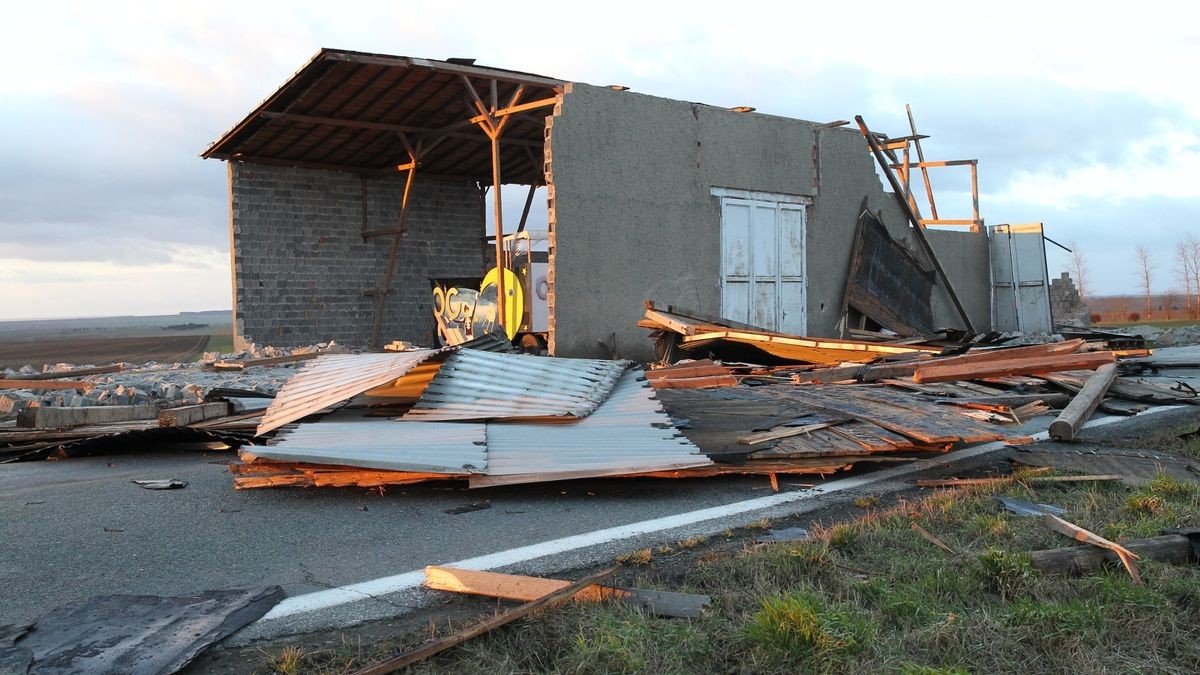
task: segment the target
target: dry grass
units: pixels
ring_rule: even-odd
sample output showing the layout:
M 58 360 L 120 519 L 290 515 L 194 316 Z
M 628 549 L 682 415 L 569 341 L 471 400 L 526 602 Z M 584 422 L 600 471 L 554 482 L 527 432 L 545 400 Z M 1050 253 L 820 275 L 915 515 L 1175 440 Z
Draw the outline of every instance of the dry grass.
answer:
M 1138 672 L 1191 673 L 1200 661 L 1200 568 L 1141 561 L 1146 587 L 1135 586 L 1121 569 L 1075 578 L 1044 575 L 1032 568 L 1027 551 L 1072 545 L 1071 541 L 1046 529 L 1040 518 L 1021 518 L 1004 511 L 994 499 L 1001 494 L 1066 507 L 1066 519 L 1113 539 L 1156 535 L 1162 528 L 1200 525 L 1200 485 L 1162 476 L 1137 490 L 1118 484 L 1014 483 L 926 493 L 839 523 L 809 526 L 814 535 L 809 541 L 755 546 L 713 545 L 703 552 L 675 543 L 672 570 L 640 572 L 639 586 L 708 594 L 714 603 L 704 617 L 691 621 L 652 617 L 623 605 L 571 604 L 493 632 L 416 667 L 417 672 L 489 673 L 504 672 L 608 673 L 613 672 L 908 672 Z M 306 656 L 302 672 L 341 673 L 348 658 L 360 666 L 369 660 L 361 648 L 349 654 Z M 960 553 L 952 556 L 910 530 L 915 521 Z M 654 562 L 649 548 L 629 554 L 622 563 L 644 565 Z M 376 647 L 374 658 L 403 649 L 404 644 Z M 455 627 L 431 627 L 430 633 L 410 639 L 411 644 Z M 693 562 L 681 566 L 684 550 Z

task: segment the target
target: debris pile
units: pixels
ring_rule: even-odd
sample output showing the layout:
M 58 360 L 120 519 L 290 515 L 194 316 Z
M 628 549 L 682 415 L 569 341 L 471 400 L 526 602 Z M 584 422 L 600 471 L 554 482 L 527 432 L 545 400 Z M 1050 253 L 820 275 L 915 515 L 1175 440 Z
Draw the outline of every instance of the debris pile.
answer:
M 81 455 L 119 445 L 134 448 L 178 441 L 187 442 L 199 441 L 236 447 L 247 441 L 270 398 L 294 373 L 296 364 L 338 349 L 330 342 L 293 350 L 254 347 L 233 355 L 206 354 L 205 361 L 169 364 L 150 362 L 137 366 L 125 363 L 78 367 L 63 363 L 37 370 L 30 366 L 5 370 L 0 381 L 0 462 Z

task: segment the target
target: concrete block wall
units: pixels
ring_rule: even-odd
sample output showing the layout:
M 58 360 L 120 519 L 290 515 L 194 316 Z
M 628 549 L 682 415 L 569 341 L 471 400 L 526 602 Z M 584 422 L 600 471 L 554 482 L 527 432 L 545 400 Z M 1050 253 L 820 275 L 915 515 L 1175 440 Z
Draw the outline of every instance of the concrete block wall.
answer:
M 1052 321 L 1057 324 L 1091 325 L 1091 314 L 1090 309 L 1084 302 L 1069 273 L 1063 271 L 1059 277 L 1051 280 L 1049 289 L 1050 305 Z
M 551 237 L 552 353 L 561 356 L 610 356 L 613 350 L 636 360 L 653 358 L 646 330 L 635 327 L 646 298 L 715 315 L 720 313 L 720 204 L 710 191 L 715 187 L 768 192 L 812 198 L 807 211 L 808 335 L 838 336 L 841 304 L 858 215 L 863 204 L 880 213 L 892 236 L 919 251 L 894 196 L 884 191 L 860 132 L 851 129 L 823 128 L 813 122 L 724 109 L 588 85 L 570 84 L 547 122 L 546 160 Z M 987 236 L 980 232 L 932 232 L 930 237 L 977 329 L 990 326 L 990 281 Z M 934 289 L 935 319 L 943 326 L 962 326 L 940 286 Z
M 362 238 L 365 216 L 367 230 L 395 229 L 404 183 L 404 174 L 365 178 L 351 173 L 235 162 L 230 166 L 232 248 L 235 340 L 263 345 L 298 346 L 331 340 L 362 347 L 369 343 L 377 299 L 363 292 L 381 285 L 393 237 Z M 431 346 L 436 342 L 429 278 L 480 276 L 484 268 L 482 243 L 483 225 L 478 186 L 469 182 L 423 179 L 418 175 L 413 187 L 406 224 L 381 331 L 382 342 L 398 339 Z

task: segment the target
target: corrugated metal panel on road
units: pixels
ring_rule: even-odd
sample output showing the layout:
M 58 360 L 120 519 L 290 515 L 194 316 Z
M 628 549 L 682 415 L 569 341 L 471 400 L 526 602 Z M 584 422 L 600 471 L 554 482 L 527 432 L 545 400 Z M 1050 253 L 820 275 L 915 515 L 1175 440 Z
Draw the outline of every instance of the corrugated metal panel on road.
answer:
M 582 419 L 568 422 L 492 422 L 487 425 L 488 459 L 487 484 L 521 483 L 555 479 L 555 474 L 572 477 L 638 473 L 710 465 L 711 461 L 671 424 L 640 369 L 625 371 L 607 399 L 590 415 Z
M 503 354 L 462 349 L 449 357 L 413 408 L 404 416 L 407 421 L 442 421 L 537 417 L 588 416 L 607 398 L 621 375 L 631 364 L 627 361 L 557 358 L 515 354 Z
M 397 421 L 393 419 L 360 417 L 349 420 L 323 420 L 319 422 L 299 425 L 282 431 L 273 445 L 252 449 L 255 455 L 280 461 L 343 465 L 382 470 L 459 474 L 484 472 L 487 462 L 484 423 L 421 423 Z
M 351 398 L 368 390 L 394 381 L 419 364 L 443 351 L 424 349 L 405 352 L 392 353 L 323 355 L 305 364 L 280 390 L 257 428 L 259 435 Z

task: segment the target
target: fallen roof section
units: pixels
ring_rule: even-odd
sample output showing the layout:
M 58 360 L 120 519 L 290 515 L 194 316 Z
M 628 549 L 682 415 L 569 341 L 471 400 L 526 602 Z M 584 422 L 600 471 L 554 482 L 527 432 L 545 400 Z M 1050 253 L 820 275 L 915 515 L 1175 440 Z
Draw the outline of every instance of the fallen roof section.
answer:
M 621 376 L 632 364 L 627 361 L 558 358 L 513 354 L 505 354 L 463 349 L 449 357 L 412 409 L 403 418 L 412 421 L 443 421 L 548 417 L 586 417 L 606 400 Z
M 705 466 L 713 464 L 695 445 L 676 429 L 639 370 L 629 370 L 624 373 L 607 400 L 589 416 L 578 421 L 540 424 L 495 422 L 487 425 L 489 463 L 486 477 L 472 476 L 471 487 L 598 476 L 631 474 Z
M 281 388 L 257 428 L 257 436 L 352 398 L 369 390 L 395 381 L 420 364 L 444 352 L 444 350 L 421 349 L 407 352 L 374 354 L 349 354 L 323 355 L 309 362 Z
M 488 465 L 484 423 L 421 423 L 398 421 L 386 418 L 357 416 L 352 418 L 328 420 L 283 429 L 273 445 L 254 449 L 254 455 L 278 461 L 341 465 L 384 470 L 450 474 L 483 473 Z

